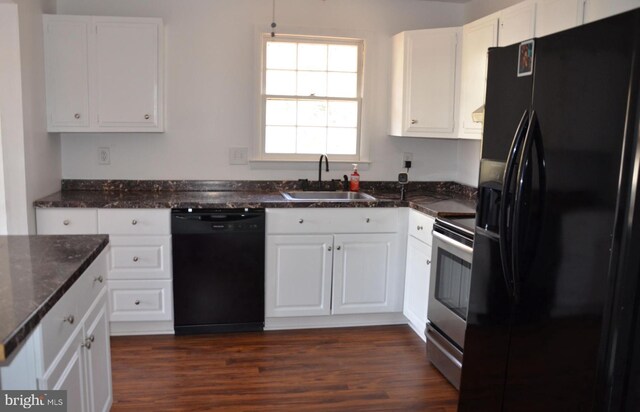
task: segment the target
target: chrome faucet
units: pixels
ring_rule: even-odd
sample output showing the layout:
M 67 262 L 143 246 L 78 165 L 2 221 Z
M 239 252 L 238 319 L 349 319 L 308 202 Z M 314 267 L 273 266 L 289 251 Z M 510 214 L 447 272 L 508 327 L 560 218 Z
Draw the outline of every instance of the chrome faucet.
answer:
M 329 172 L 329 162 L 328 157 L 324 154 L 322 154 L 319 159 L 318 174 L 318 185 L 319 189 L 321 189 L 322 181 L 322 164 L 323 158 L 324 158 L 326 166 L 326 172 Z

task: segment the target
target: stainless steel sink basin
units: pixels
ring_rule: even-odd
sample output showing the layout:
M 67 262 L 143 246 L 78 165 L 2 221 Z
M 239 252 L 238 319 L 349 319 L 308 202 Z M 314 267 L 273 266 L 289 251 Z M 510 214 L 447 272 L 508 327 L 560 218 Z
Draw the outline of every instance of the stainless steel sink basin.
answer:
M 318 201 L 337 202 L 360 201 L 373 201 L 377 200 L 373 196 L 360 192 L 343 192 L 321 191 L 293 191 L 289 192 L 280 192 L 285 199 L 292 201 Z

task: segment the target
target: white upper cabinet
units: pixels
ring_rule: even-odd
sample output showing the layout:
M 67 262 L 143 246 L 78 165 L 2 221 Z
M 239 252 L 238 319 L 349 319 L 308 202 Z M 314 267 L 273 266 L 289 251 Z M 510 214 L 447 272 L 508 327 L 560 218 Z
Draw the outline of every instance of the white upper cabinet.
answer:
M 585 23 L 591 22 L 640 7 L 640 0 L 585 0 Z
M 571 28 L 583 24 L 584 20 L 584 4 L 585 0 L 538 0 L 536 14 L 536 37 L 541 37 Z
M 498 47 L 506 46 L 520 42 L 535 37 L 536 5 L 533 1 L 526 1 L 500 11 L 499 14 L 499 22 Z
M 499 21 L 497 16 L 490 16 L 463 26 L 462 69 L 460 109 L 460 138 L 481 139 L 483 125 L 473 121 L 472 116 L 473 112 L 483 106 L 485 101 L 488 49 L 497 46 Z
M 85 17 L 69 16 L 62 16 L 52 20 L 45 16 L 45 58 L 47 63 L 46 82 L 48 128 L 64 129 L 85 128 L 89 127 L 89 91 L 90 87 L 89 68 L 88 41 L 89 23 Z
M 44 19 L 48 130 L 53 132 L 163 132 L 163 27 L 161 18 L 134 18 L 44 15 Z
M 399 33 L 393 39 L 392 92 L 392 104 L 390 124 L 390 134 L 397 136 L 449 138 L 456 137 L 456 112 L 458 99 L 460 60 L 459 38 L 461 33 L 460 28 L 447 28 L 410 31 Z

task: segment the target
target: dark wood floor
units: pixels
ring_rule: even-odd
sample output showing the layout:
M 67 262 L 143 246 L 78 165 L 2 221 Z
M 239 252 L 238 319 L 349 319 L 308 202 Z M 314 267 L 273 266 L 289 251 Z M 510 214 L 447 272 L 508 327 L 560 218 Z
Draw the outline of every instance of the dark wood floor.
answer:
M 136 410 L 174 411 L 180 410 L 287 411 L 315 410 L 320 411 L 387 411 L 456 411 L 457 392 L 426 360 L 424 343 L 405 325 L 379 327 L 327 329 L 208 335 L 182 337 L 166 336 L 112 337 L 112 361 L 114 396 L 113 411 Z

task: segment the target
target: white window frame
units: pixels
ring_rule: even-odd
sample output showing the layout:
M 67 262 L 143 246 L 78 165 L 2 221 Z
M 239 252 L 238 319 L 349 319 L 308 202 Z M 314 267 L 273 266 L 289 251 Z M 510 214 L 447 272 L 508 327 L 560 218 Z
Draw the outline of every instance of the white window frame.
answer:
M 266 103 L 269 98 L 279 98 L 295 100 L 332 100 L 357 101 L 358 105 L 356 147 L 356 154 L 350 155 L 330 154 L 331 162 L 361 162 L 363 149 L 362 136 L 364 65 L 365 40 L 357 38 L 315 35 L 277 34 L 273 39 L 269 33 L 261 33 L 260 96 L 259 125 L 260 129 L 259 138 L 259 160 L 268 161 L 279 161 L 302 162 L 312 161 L 317 162 L 319 154 L 269 153 L 265 153 L 266 109 Z M 354 45 L 358 47 L 357 86 L 357 93 L 355 98 L 350 98 L 326 96 L 269 95 L 266 94 L 266 46 L 268 41 L 295 42 Z

